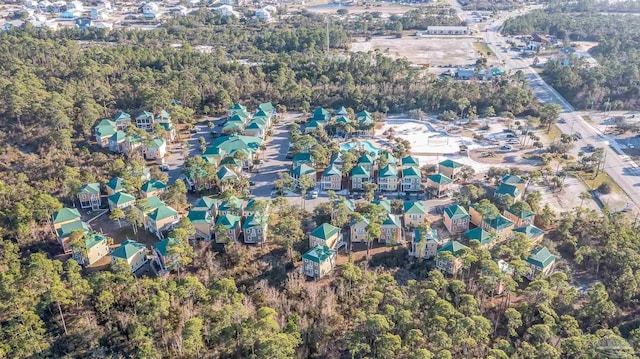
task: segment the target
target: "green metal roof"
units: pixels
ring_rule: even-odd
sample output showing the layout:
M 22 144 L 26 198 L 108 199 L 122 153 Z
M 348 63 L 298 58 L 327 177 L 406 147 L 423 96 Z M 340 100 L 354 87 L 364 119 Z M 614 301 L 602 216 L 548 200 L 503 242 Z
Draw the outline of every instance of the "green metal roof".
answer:
M 442 185 L 454 182 L 448 177 L 439 173 L 436 174 L 433 174 L 428 176 L 427 179 L 435 183 Z
M 334 114 L 339 115 L 347 115 L 348 113 L 347 109 L 343 106 L 341 106 L 341 107 L 335 110 Z
M 119 142 L 123 141 L 127 138 L 127 134 L 125 132 L 121 131 L 116 131 L 110 138 L 109 140 L 112 141 Z
M 273 104 L 271 102 L 268 102 L 264 103 L 260 103 L 262 104 L 258 105 L 258 109 L 266 113 L 268 113 L 272 114 L 275 112 L 275 108 Z
M 321 263 L 328 259 L 335 254 L 335 251 L 324 244 L 316 246 L 312 248 L 304 254 L 303 254 L 302 258 L 311 261 L 315 263 Z
M 156 249 L 163 257 L 167 257 L 169 248 L 176 245 L 180 245 L 180 241 L 174 238 L 173 238 L 168 237 L 163 240 L 159 242 L 158 242 L 154 245 Z
M 371 204 L 377 205 L 383 208 L 386 213 L 387 211 L 387 213 L 391 212 L 391 201 L 389 200 L 373 200 L 375 201 L 371 201 Z
M 467 239 L 471 240 L 475 240 L 479 242 L 479 243 L 483 245 L 489 243 L 494 240 L 494 236 L 490 233 L 486 231 L 479 227 L 474 228 L 463 233 L 463 234 Z
M 262 227 L 266 224 L 268 223 L 269 216 L 267 215 L 263 215 L 261 216 L 253 214 L 246 218 L 244 224 L 243 222 L 242 228 L 245 229 L 255 227 Z
M 187 218 L 194 224 L 209 224 L 213 223 L 213 218 L 209 212 L 207 211 L 190 210 L 188 213 Z
M 422 214 L 426 216 L 427 212 L 422 201 L 407 201 L 405 202 L 404 203 L 404 213 L 407 214 Z
M 155 221 L 157 221 L 165 219 L 178 214 L 178 212 L 174 209 L 168 206 L 164 205 L 162 205 L 154 210 L 150 215 L 149 213 L 149 218 Z
M 311 230 L 310 235 L 314 237 L 319 238 L 326 241 L 326 240 L 339 233 L 340 229 L 330 224 L 326 223 L 324 223 L 312 231 Z
M 457 256 L 461 255 L 464 250 L 468 250 L 470 248 L 466 246 L 459 242 L 454 240 L 446 243 L 442 247 L 437 250 L 438 253 L 448 252 L 457 257 Z
M 525 184 L 526 182 L 525 180 L 520 177 L 516 175 L 504 174 L 506 175 L 502 176 L 502 183 L 515 184 Z
M 321 123 L 316 120 L 312 120 L 305 125 L 305 129 L 315 129 L 322 128 L 323 126 Z
M 546 246 L 541 248 L 537 248 L 531 251 L 530 255 L 526 261 L 536 266 L 544 269 L 550 265 L 555 261 L 557 257 L 551 254 Z
M 149 143 L 148 148 L 152 149 L 155 148 L 159 148 L 164 145 L 166 145 L 166 141 L 163 139 L 157 138 L 153 140 L 152 140 L 150 144 Z
M 121 246 L 112 251 L 111 254 L 112 257 L 120 258 L 126 260 L 132 257 L 141 251 L 146 251 L 145 245 L 136 241 L 131 240 L 127 240 L 121 244 Z
M 59 228 L 57 229 L 57 233 L 59 237 L 63 238 L 67 237 L 74 231 L 79 230 L 84 232 L 88 232 L 90 230 L 87 224 L 79 219 L 78 220 L 64 224 Z
M 208 210 L 210 210 L 216 206 L 218 202 L 218 200 L 207 196 L 204 196 L 197 201 L 193 208 L 204 208 Z
M 100 184 L 98 183 L 87 183 L 89 184 L 85 184 L 80 187 L 80 193 L 85 194 L 100 194 Z
M 57 223 L 64 222 L 74 219 L 80 219 L 81 217 L 80 213 L 79 212 L 76 208 L 62 208 L 61 210 L 53 213 L 53 223 Z
M 417 243 L 421 242 L 423 238 L 427 241 L 433 240 L 440 244 L 440 238 L 438 233 L 436 229 L 430 227 L 426 233 L 421 233 L 423 232 L 419 229 L 415 229 L 414 232 L 413 242 Z
M 383 168 L 379 170 L 378 177 L 381 178 L 397 178 L 398 176 L 398 172 L 397 168 L 393 165 L 389 164 Z
M 221 225 L 228 229 L 233 229 L 235 228 L 239 225 L 240 221 L 240 217 L 235 215 L 228 214 L 226 215 L 220 215 L 216 221 L 216 226 Z
M 291 161 L 295 164 L 302 163 L 310 163 L 314 162 L 313 158 L 309 152 L 299 152 L 301 153 L 296 153 Z
M 312 167 L 304 163 L 302 163 L 291 170 L 291 175 L 298 178 L 305 175 L 315 174 L 316 170 Z
M 521 192 L 516 186 L 509 184 L 505 183 L 501 183 L 495 191 L 495 195 L 499 195 L 500 196 L 505 195 L 509 195 L 515 198 L 521 194 Z
M 142 211 L 146 213 L 147 213 L 156 209 L 159 207 L 164 205 L 164 203 L 159 197 L 155 196 L 150 196 L 152 197 L 145 198 L 140 200 L 140 206 Z
M 449 206 L 444 209 L 444 214 L 451 219 L 456 219 L 469 218 L 470 216 L 464 207 L 457 205 L 459 204 L 454 204 L 450 206 Z
M 120 110 L 116 112 L 113 117 L 114 121 L 130 121 L 131 119 L 131 115 L 123 111 Z
M 535 213 L 531 211 L 527 210 L 525 210 L 517 211 L 511 208 L 508 208 L 505 210 L 512 214 L 521 219 L 524 219 L 529 218 L 535 215 Z
M 224 153 L 223 152 L 219 147 L 215 146 L 210 146 L 206 148 L 204 154 L 203 152 L 203 156 L 220 156 Z
M 218 170 L 217 175 L 218 179 L 222 181 L 223 180 L 227 180 L 234 179 L 238 178 L 237 174 L 226 166 L 224 165 Z
M 231 111 L 234 110 L 246 110 L 246 108 L 245 106 L 240 104 L 241 103 L 235 103 L 230 107 L 227 109 Z
M 419 168 L 419 159 L 415 157 L 411 156 L 406 156 L 401 159 L 401 164 L 404 166 L 418 166 Z
M 125 189 L 124 184 L 124 179 L 119 177 L 114 177 L 108 182 L 107 182 L 106 186 L 110 189 L 115 192 L 120 191 Z
M 100 125 L 96 126 L 95 131 L 96 135 L 97 135 L 102 138 L 103 137 L 110 137 L 116 132 L 115 123 L 112 125 L 109 124 L 105 125 Z
M 225 201 L 221 202 L 218 208 L 220 212 L 221 211 L 240 210 L 244 201 L 243 199 L 235 197 L 236 196 L 231 196 Z
M 258 120 L 253 119 L 250 123 L 249 123 L 245 129 L 256 129 L 260 130 L 264 128 L 265 124 Z
M 355 212 L 355 204 L 352 200 L 341 198 L 343 199 L 338 199 L 333 202 L 333 208 L 335 209 L 338 205 L 342 204 L 349 210 L 353 212 L 354 210 Z
M 355 114 L 355 117 L 358 118 L 367 117 L 371 117 L 372 115 L 371 113 L 365 110 L 364 110 Z
M 452 160 L 447 159 L 447 160 L 442 161 L 438 164 L 441 166 L 449 168 L 458 168 L 463 166 L 463 164 L 456 162 Z
M 370 172 L 360 165 L 358 165 L 352 169 L 351 175 L 352 177 L 363 178 L 369 178 L 370 176 Z
M 141 114 L 136 117 L 136 120 L 140 120 L 151 119 L 153 118 L 153 114 L 152 113 L 147 111 L 143 111 Z
M 525 234 L 528 238 L 531 238 L 536 237 L 540 235 L 544 235 L 544 231 L 533 225 L 526 225 L 526 226 L 515 228 L 511 232 L 521 233 Z
M 498 216 L 494 218 L 485 218 L 483 219 L 484 223 L 488 224 L 490 228 L 492 228 L 496 230 L 500 230 L 508 227 L 513 225 L 513 222 L 501 215 Z
M 408 167 L 403 169 L 402 172 L 402 176 L 403 178 L 414 179 L 420 179 L 421 177 L 421 173 L 417 168 L 412 166 L 413 167 Z
M 393 165 L 397 164 L 398 161 L 396 157 L 395 157 L 390 153 L 385 151 L 381 153 L 380 157 L 382 157 L 386 158 L 388 164 L 393 164 Z
M 336 123 L 351 123 L 351 120 L 347 117 L 345 115 L 341 115 L 336 119 Z
M 153 179 L 151 180 L 146 182 L 142 185 L 141 190 L 145 192 L 150 192 L 154 191 L 163 190 L 167 188 L 166 184 L 158 180 Z
M 93 232 L 95 233 L 87 233 L 83 238 L 85 245 L 85 249 L 89 249 L 99 244 L 108 238 L 98 233 Z
M 401 222 L 399 216 L 393 214 L 387 213 L 382 222 L 382 226 L 388 226 L 401 227 Z
M 171 115 L 165 110 L 163 108 L 160 113 L 160 119 L 165 120 L 169 120 L 171 119 Z
M 326 176 L 342 176 L 342 172 L 334 165 L 332 163 L 332 165 L 326 168 L 323 173 L 323 177 Z
M 260 146 L 263 141 L 258 137 L 253 136 L 233 135 L 228 136 L 221 136 L 211 142 L 211 147 L 217 147 L 221 150 L 231 155 L 240 150 L 245 151 L 249 153 L 254 153 L 258 151 Z
M 372 157 L 367 154 L 363 154 L 358 160 L 357 163 L 361 165 L 363 164 L 367 165 L 365 164 L 373 165 L 374 161 L 374 160 Z
M 134 202 L 136 198 L 135 197 L 123 192 L 118 192 L 114 194 L 109 196 L 108 197 L 108 201 L 109 201 L 117 205 L 119 205 L 130 202 Z
M 242 161 L 233 157 L 229 156 L 227 156 L 220 161 L 220 165 L 225 166 L 239 167 L 242 165 Z

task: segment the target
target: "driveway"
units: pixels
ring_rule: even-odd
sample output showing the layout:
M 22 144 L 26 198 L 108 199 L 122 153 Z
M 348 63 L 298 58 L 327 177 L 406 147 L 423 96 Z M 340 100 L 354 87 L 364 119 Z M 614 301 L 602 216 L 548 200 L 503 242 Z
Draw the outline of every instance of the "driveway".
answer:
M 189 148 L 189 153 L 186 158 L 193 156 L 197 156 L 201 155 L 199 137 L 204 137 L 207 145 L 211 142 L 212 138 L 210 135 L 211 130 L 208 126 L 208 121 L 213 121 L 216 125 L 216 131 L 220 131 L 221 127 L 221 118 L 205 118 L 205 121 L 197 123 L 194 128 L 198 132 L 190 133 L 181 132 L 174 143 L 168 145 L 167 151 L 171 155 L 165 159 L 169 167 L 168 175 L 169 177 L 169 183 L 172 183 L 179 178 L 182 173 L 182 169 L 185 159 L 183 155 L 182 143 L 186 138 Z

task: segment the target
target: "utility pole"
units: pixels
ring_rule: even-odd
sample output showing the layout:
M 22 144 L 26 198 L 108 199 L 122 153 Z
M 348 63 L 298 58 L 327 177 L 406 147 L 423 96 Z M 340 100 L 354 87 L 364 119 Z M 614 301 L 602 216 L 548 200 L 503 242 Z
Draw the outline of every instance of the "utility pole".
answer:
M 328 56 L 329 52 L 330 46 L 329 25 L 330 20 L 328 16 L 325 21 L 326 21 L 326 53 Z

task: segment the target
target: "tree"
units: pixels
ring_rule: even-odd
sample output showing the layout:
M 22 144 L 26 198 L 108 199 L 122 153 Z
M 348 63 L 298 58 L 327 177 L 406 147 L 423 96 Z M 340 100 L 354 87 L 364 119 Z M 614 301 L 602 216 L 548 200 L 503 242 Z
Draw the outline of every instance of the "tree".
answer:
M 560 116 L 562 109 L 560 105 L 552 103 L 553 104 L 547 104 L 542 106 L 540 110 L 540 123 L 547 126 L 547 132 L 550 132 L 551 126 L 557 122 Z
M 366 182 L 364 183 L 363 184 L 363 188 L 365 192 L 364 197 L 364 199 L 370 202 L 374 199 L 374 193 L 377 188 L 377 183 Z
M 144 225 L 144 222 L 143 217 L 141 211 L 137 208 L 130 207 L 126 212 L 126 216 L 125 217 L 127 221 L 132 227 L 135 235 L 137 235 L 137 230 Z
M 187 189 L 185 184 L 182 180 L 178 179 L 172 185 L 168 186 L 167 191 L 162 194 L 163 199 L 168 205 L 177 209 L 181 209 L 186 208 L 188 204 L 186 196 L 187 192 Z
M 467 182 L 472 178 L 475 173 L 475 170 L 470 166 L 466 165 L 462 167 L 459 174 L 461 179 L 466 183 Z
M 202 336 L 203 322 L 200 318 L 195 317 L 186 321 L 186 322 L 182 331 L 182 339 L 184 351 L 186 354 L 192 357 L 198 357 L 200 352 L 204 348 L 204 344 Z
M 367 247 L 366 256 L 367 262 L 370 258 L 370 252 L 371 246 L 374 240 L 380 238 L 381 234 L 381 225 L 378 218 L 373 219 L 369 219 L 369 223 L 366 227 L 367 235 Z
M 287 249 L 288 258 L 293 259 L 293 245 L 301 240 L 304 236 L 301 227 L 301 221 L 290 213 L 279 213 L 280 217 L 278 222 L 273 229 L 273 233 L 276 238 L 276 241 L 282 245 Z
M 119 208 L 114 208 L 111 212 L 109 217 L 111 220 L 115 220 L 117 221 L 120 228 L 121 228 L 121 224 L 120 220 L 125 218 L 126 216 L 124 212 Z

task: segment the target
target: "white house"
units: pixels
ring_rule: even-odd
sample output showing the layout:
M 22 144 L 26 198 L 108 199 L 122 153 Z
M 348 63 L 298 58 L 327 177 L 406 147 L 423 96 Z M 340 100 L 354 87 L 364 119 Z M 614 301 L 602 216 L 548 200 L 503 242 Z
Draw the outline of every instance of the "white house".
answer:
M 230 5 L 223 5 L 219 7 L 218 7 L 213 10 L 214 11 L 224 17 L 235 17 L 239 18 L 240 16 L 238 12 L 234 11 L 233 7 Z

